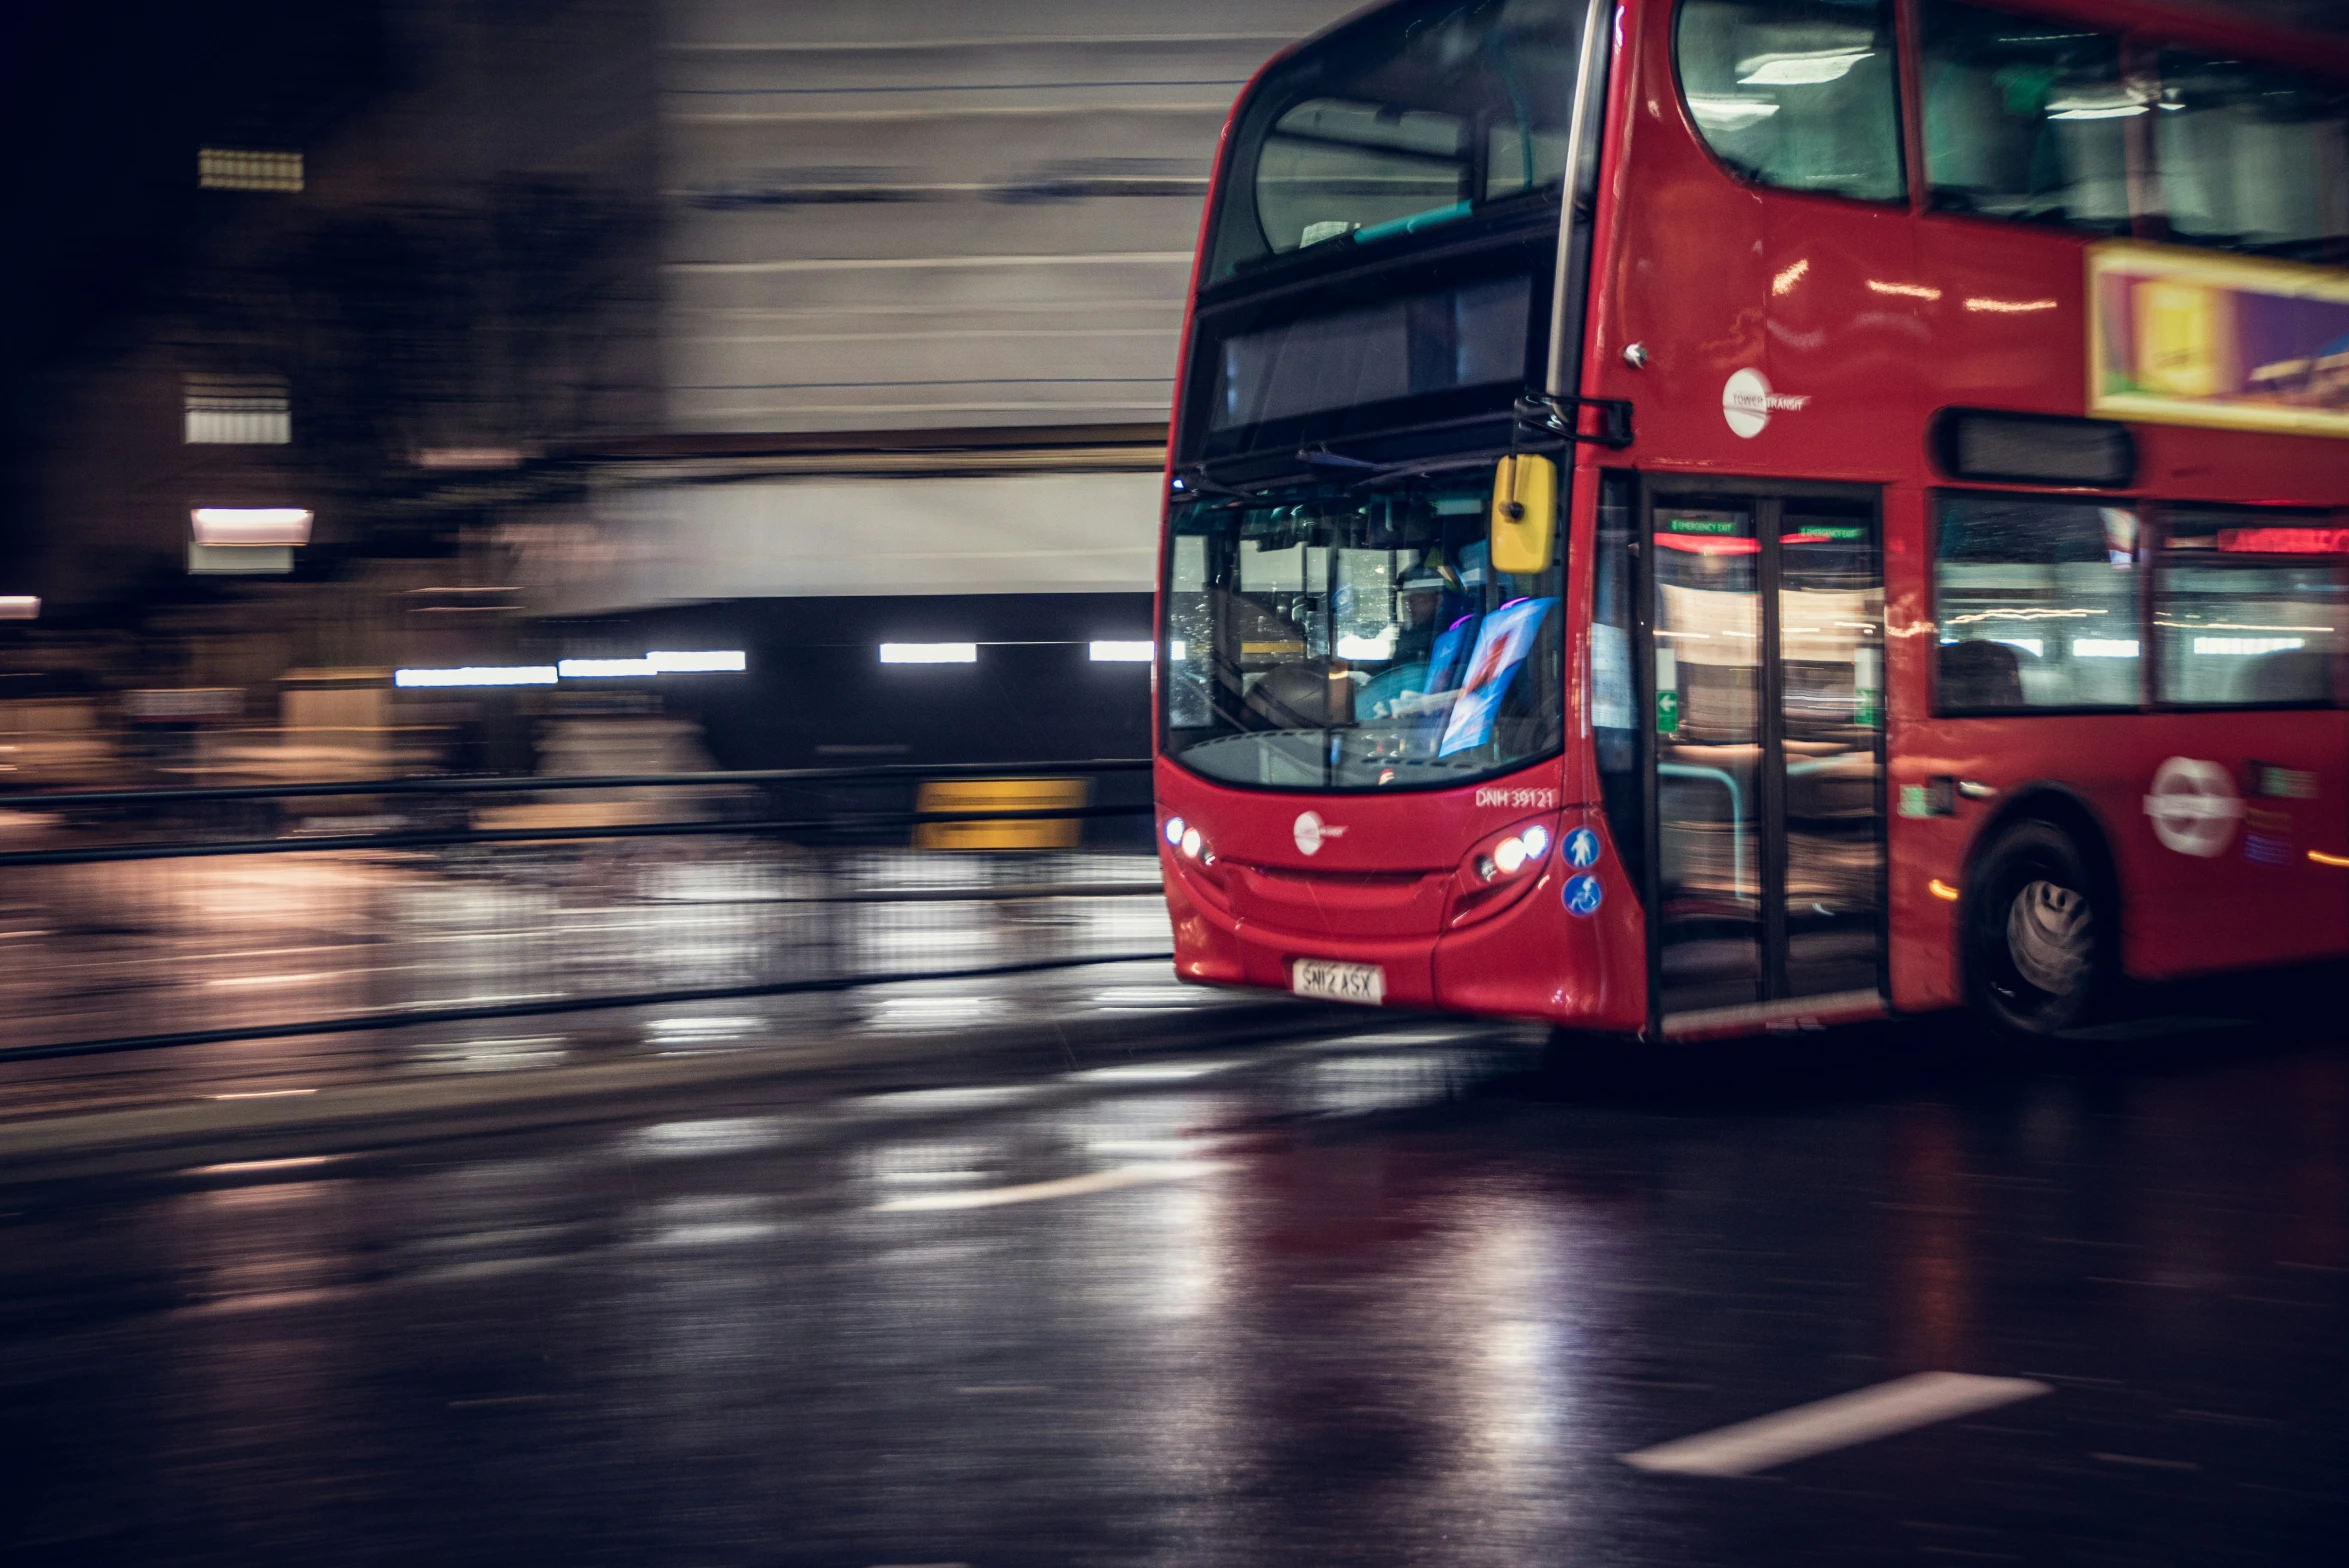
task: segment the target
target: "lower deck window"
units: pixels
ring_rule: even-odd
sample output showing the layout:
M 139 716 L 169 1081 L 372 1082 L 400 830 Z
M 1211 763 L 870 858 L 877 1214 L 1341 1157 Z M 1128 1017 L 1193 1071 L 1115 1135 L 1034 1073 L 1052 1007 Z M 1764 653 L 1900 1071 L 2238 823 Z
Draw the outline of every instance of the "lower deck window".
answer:
M 1968 494 L 1944 496 L 1939 505 L 1935 582 L 1939 636 L 1939 706 L 1942 712 L 1964 713 L 2136 706 L 2141 702 L 2143 641 L 2139 620 L 2138 515 L 2132 508 L 2034 497 Z
M 2330 703 L 2335 689 L 2334 667 L 2349 639 L 2349 531 L 2315 519 L 2220 511 L 2175 512 L 2166 520 L 2164 553 L 2157 574 L 2154 625 L 2158 640 L 2159 695 L 2163 702 L 2198 706 L 2244 706 Z

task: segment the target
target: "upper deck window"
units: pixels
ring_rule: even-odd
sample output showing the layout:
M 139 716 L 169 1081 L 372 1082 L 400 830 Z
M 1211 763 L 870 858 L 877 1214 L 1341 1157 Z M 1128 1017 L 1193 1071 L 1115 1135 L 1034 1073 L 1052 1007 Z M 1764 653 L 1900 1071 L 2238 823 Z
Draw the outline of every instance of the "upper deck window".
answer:
M 2340 260 L 2349 245 L 2349 89 L 2267 67 L 2168 50 L 2160 56 L 2160 97 L 2154 123 L 2161 187 L 2171 238 L 2192 243 L 2320 260 Z
M 1269 72 L 1240 116 L 1217 217 L 1209 282 L 1222 281 L 1266 261 L 1326 243 L 1370 244 L 1466 217 L 1489 203 L 1561 185 L 1584 5 L 1575 0 L 1446 0 L 1377 14 L 1301 51 Z
M 1892 10 L 1889 0 L 1687 0 L 1679 15 L 1677 42 L 1681 85 L 1697 127 L 1712 150 L 1737 173 L 1765 185 L 1877 201 L 1898 201 L 1907 194 L 1902 162 Z
M 1924 142 L 1931 202 L 1936 209 L 2119 233 L 2131 223 L 2126 145 L 2129 123 L 2149 112 L 2148 93 L 2124 80 L 2119 39 L 2075 24 L 2025 18 L 1945 0 L 1927 0 L 1922 9 Z

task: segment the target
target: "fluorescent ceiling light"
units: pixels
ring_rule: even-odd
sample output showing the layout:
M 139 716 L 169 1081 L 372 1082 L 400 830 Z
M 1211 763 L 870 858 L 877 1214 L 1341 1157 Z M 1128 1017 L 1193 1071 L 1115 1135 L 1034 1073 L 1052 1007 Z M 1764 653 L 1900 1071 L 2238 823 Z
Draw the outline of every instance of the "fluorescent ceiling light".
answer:
M 281 547 L 307 545 L 314 515 L 308 509 L 281 507 L 269 508 L 199 507 L 191 513 L 195 542 L 211 547 Z
M 2047 104 L 2046 118 L 2052 121 L 2075 121 L 2104 120 L 2140 116 L 2149 112 L 2149 103 L 2133 95 L 2125 88 L 2118 88 L 2106 94 L 2057 99 Z
M 0 620 L 28 620 L 37 619 L 40 611 L 41 601 L 37 595 L 0 595 Z
M 484 666 L 443 669 L 398 669 L 394 675 L 395 686 L 404 688 L 427 687 L 486 687 L 554 685 L 559 677 L 555 665 L 537 666 Z
M 659 673 L 650 659 L 603 658 L 599 659 L 566 659 L 559 661 L 557 669 L 562 679 L 628 677 L 645 677 Z
M 740 650 L 716 651 L 652 651 L 639 658 L 573 658 L 560 660 L 556 668 L 561 678 L 640 678 L 676 673 L 743 672 L 746 668 L 746 655 Z
M 1149 663 L 1154 655 L 1154 643 L 1147 641 L 1094 640 L 1089 645 L 1089 658 L 1094 662 L 1118 662 Z
M 2301 650 L 2306 647 L 2305 639 L 2298 637 L 2254 637 L 2198 636 L 2192 639 L 2193 652 L 2198 655 L 2241 656 L 2259 656 L 2280 652 Z
M 1711 132 L 1730 133 L 1745 129 L 1776 114 L 1780 106 L 1774 102 L 1735 98 L 1719 98 L 1690 95 L 1688 102 L 1692 113 L 1702 127 Z
M 1838 49 L 1834 50 L 1778 53 L 1755 56 L 1739 63 L 1739 84 L 1754 86 L 1820 85 L 1842 79 L 1859 62 L 1873 56 L 1873 50 Z
M 743 651 L 655 651 L 647 652 L 644 659 L 656 673 L 743 672 L 746 668 L 746 657 Z
M 976 663 L 976 644 L 969 642 L 954 643 L 882 643 L 879 648 L 879 661 L 885 664 Z

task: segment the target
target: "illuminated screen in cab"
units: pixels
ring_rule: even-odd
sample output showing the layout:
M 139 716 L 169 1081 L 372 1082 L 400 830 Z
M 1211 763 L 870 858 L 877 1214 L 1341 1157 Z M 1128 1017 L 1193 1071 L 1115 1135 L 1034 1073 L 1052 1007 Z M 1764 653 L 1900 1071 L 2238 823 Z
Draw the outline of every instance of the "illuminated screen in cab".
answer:
M 1409 296 L 1225 338 L 1208 420 L 1219 431 L 1492 384 L 1520 385 L 1526 372 L 1533 279 L 1522 275 Z
M 1189 501 L 1171 519 L 1166 601 L 1165 750 L 1184 766 L 1211 779 L 1244 786 L 1344 791 L 1457 785 L 1504 772 L 1559 749 L 1562 734 L 1561 567 L 1556 542 L 1539 572 L 1499 572 L 1491 564 L 1492 471 L 1487 467 L 1470 475 L 1350 488 L 1324 485 L 1249 498 Z

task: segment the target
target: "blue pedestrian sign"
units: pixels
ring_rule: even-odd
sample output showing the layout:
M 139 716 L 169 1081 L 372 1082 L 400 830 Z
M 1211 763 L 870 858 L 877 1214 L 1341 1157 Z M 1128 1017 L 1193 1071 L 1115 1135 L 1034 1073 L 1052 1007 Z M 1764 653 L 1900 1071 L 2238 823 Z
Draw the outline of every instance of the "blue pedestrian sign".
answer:
M 1603 901 L 1603 889 L 1599 879 L 1591 874 L 1573 876 L 1564 883 L 1563 900 L 1567 911 L 1574 916 L 1587 918 L 1597 912 Z
M 1602 855 L 1599 837 L 1589 827 L 1577 827 L 1566 836 L 1563 843 L 1563 854 L 1569 865 L 1577 869 L 1587 869 L 1596 865 Z

